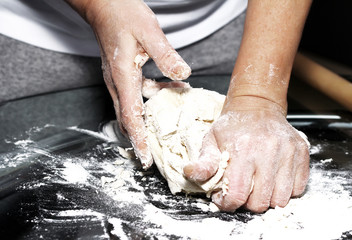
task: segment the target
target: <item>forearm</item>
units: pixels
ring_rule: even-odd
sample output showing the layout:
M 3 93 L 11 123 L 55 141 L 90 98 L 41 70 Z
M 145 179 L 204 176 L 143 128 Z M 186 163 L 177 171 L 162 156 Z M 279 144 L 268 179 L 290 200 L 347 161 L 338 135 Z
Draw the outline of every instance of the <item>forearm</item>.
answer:
M 251 99 L 260 98 L 276 104 L 284 113 L 286 110 L 286 96 L 293 62 L 301 36 L 305 20 L 311 4 L 311 0 L 292 0 L 288 1 L 272 0 L 249 0 L 245 25 L 243 37 L 239 53 L 233 73 L 224 110 L 228 107 L 240 110 L 242 105 L 246 108 L 244 98 Z M 249 100 L 251 105 L 255 104 L 255 100 Z

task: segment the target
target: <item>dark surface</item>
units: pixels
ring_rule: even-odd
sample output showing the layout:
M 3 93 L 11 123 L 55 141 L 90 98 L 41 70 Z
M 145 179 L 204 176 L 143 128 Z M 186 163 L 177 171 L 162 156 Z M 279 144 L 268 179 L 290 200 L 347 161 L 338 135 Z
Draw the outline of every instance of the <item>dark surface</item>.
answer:
M 321 0 L 317 1 L 313 1 L 310 13 L 309 13 L 303 34 L 300 49 L 308 51 L 329 59 L 346 65 L 352 68 L 352 36 L 350 32 L 352 21 L 351 8 L 352 10 L 352 1 L 348 0 L 333 1 L 327 0 Z
M 98 131 L 100 123 L 113 118 L 112 108 L 105 89 L 99 87 L 73 90 L 10 102 L 0 107 L 0 122 L 2 139 L 0 141 L 0 165 L 7 166 L 0 169 L 0 239 L 88 239 L 105 238 L 119 239 L 111 233 L 113 227 L 106 217 L 114 217 L 124 220 L 123 230 L 128 233 L 129 239 L 157 239 L 157 236 L 145 235 L 144 230 L 154 226 L 149 226 L 140 218 L 143 206 L 132 204 L 126 208 L 119 205 L 98 188 L 100 184 L 96 183 L 104 173 L 103 163 L 113 161 L 119 155 L 113 147 L 116 143 L 108 143 L 98 138 L 66 128 L 72 126 Z M 322 150 L 311 156 L 312 162 L 333 157 L 333 163 L 326 165 L 326 169 L 339 169 L 352 171 L 352 114 L 347 112 L 332 113 L 341 119 L 317 119 L 306 117 L 289 120 L 295 127 L 305 132 L 313 146 L 322 145 Z M 193 198 L 187 198 L 182 194 L 173 196 L 169 191 L 166 183 L 154 168 L 143 175 L 147 180 L 142 181 L 140 174 L 135 176 L 135 181 L 141 185 L 148 202 L 162 210 L 173 210 L 168 213 L 175 219 L 195 220 L 207 217 L 215 217 L 227 221 L 234 220 L 245 222 L 252 218 L 252 214 L 242 210 L 233 214 L 205 212 L 192 206 Z M 57 171 L 62 167 L 64 159 L 83 159 L 93 177 L 91 185 L 77 185 L 60 182 Z M 217 90 L 222 93 L 226 93 L 226 87 L 220 88 L 229 77 L 194 78 L 192 85 Z M 106 214 L 99 218 L 92 216 L 60 216 L 58 212 L 73 209 L 89 209 Z M 17 140 L 25 140 L 29 138 L 32 140 L 31 147 L 32 154 L 19 161 L 18 157 L 24 149 L 15 144 Z M 178 204 L 171 204 L 167 201 L 156 200 L 150 196 L 159 194 Z M 302 108 L 302 112 L 289 112 L 295 116 L 301 113 L 310 113 Z M 18 161 L 16 166 L 12 167 L 7 161 Z M 64 193 L 65 199 L 58 199 L 58 193 Z M 136 171 L 142 170 L 137 162 L 135 166 Z M 348 232 L 343 239 L 348 239 L 352 237 Z M 172 239 L 178 239 L 178 236 L 163 236 Z M 130 191 L 138 191 L 132 187 Z

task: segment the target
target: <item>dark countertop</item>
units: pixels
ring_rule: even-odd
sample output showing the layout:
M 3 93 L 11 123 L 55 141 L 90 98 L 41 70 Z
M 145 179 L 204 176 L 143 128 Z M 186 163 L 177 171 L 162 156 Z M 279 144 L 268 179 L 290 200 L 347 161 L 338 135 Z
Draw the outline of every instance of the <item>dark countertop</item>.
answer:
M 147 208 L 156 209 L 156 214 L 165 214 L 180 223 L 184 221 L 198 221 L 202 219 L 216 219 L 220 221 L 244 224 L 254 218 L 255 214 L 240 210 L 232 214 L 228 213 L 210 212 L 203 209 L 208 203 L 199 202 L 199 199 L 186 197 L 182 194 L 174 196 L 169 192 L 166 183 L 154 168 L 146 172 L 142 171 L 139 163 L 131 161 L 122 163 L 123 167 L 132 172 L 134 176 L 128 176 L 126 192 L 111 192 L 110 183 L 102 188 L 101 177 L 114 178 L 120 174 L 110 167 L 120 165 L 116 160 L 122 161 L 116 147 L 116 143 L 106 141 L 91 134 L 99 131 L 100 124 L 114 118 L 108 94 L 103 86 L 98 86 L 50 94 L 14 101 L 0 106 L 0 124 L 1 128 L 0 151 L 0 232 L 2 239 L 109 239 L 156 239 L 160 238 L 179 239 L 179 235 L 166 232 L 155 223 L 146 221 L 144 215 Z M 298 102 L 291 98 L 288 119 L 293 126 L 306 133 L 313 147 L 318 150 L 311 152 L 311 164 L 318 163 L 325 159 L 334 159 L 320 167 L 324 171 L 344 171 L 347 183 L 343 187 L 352 194 L 352 113 L 341 110 L 324 112 L 324 116 L 305 108 Z M 225 93 L 228 76 L 200 77 L 193 79 L 193 87 L 204 86 L 209 89 L 215 89 L 221 93 Z M 342 235 L 341 239 L 351 239 L 352 228 Z M 131 200 L 129 205 L 123 198 L 123 193 Z M 81 132 L 81 128 L 93 132 Z M 76 172 L 78 176 L 72 174 L 71 170 Z M 121 229 L 116 228 L 120 223 Z

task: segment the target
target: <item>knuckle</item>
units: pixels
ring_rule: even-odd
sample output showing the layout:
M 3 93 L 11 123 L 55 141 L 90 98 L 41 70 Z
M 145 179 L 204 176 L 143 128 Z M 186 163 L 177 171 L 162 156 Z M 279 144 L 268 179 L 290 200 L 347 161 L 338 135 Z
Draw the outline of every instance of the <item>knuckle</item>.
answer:
M 166 51 L 163 51 L 163 52 L 160 57 L 160 61 L 166 63 L 168 63 L 174 61 L 175 57 L 175 54 L 177 54 L 175 50 L 171 49 L 170 49 Z
M 301 138 L 300 138 L 296 141 L 298 142 L 297 145 L 298 148 L 303 150 L 304 151 L 309 153 L 309 151 L 307 143 Z

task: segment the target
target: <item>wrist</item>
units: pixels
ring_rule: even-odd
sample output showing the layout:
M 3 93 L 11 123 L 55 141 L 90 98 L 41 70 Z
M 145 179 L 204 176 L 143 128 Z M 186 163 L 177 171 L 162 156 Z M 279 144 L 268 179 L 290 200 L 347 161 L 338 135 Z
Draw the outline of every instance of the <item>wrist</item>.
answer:
M 290 69 L 284 66 L 276 67 L 272 64 L 255 63 L 254 65 L 249 64 L 240 64 L 236 63 L 227 95 L 226 103 L 232 105 L 236 103 L 241 99 L 241 104 L 245 104 L 245 106 L 254 108 L 257 104 L 260 107 L 267 107 L 267 105 L 274 105 L 281 109 L 280 112 L 284 112 L 286 115 L 287 107 L 287 92 L 290 76 Z M 244 103 L 248 100 L 248 104 Z
M 84 20 L 90 24 L 91 24 L 92 19 L 89 8 L 90 9 L 92 9 L 91 5 L 100 1 L 79 0 L 64 0 L 84 19 Z
M 248 97 L 250 99 L 258 99 L 258 102 L 265 102 L 274 104 L 285 110 L 286 113 L 287 107 L 287 88 L 281 89 L 283 88 L 273 86 L 269 86 L 261 84 L 255 84 L 247 83 L 245 84 L 233 84 L 228 91 L 226 101 L 230 103 L 235 102 L 239 99 L 248 99 L 244 97 Z M 256 101 L 252 102 L 255 103 Z
M 280 114 L 285 117 L 286 117 L 287 111 L 287 103 L 284 107 L 276 102 L 266 98 L 258 96 L 252 95 L 238 95 L 236 96 L 230 96 L 232 97 L 227 96 L 222 110 L 222 114 L 225 114 L 229 112 L 240 111 L 262 111 L 275 112 Z

